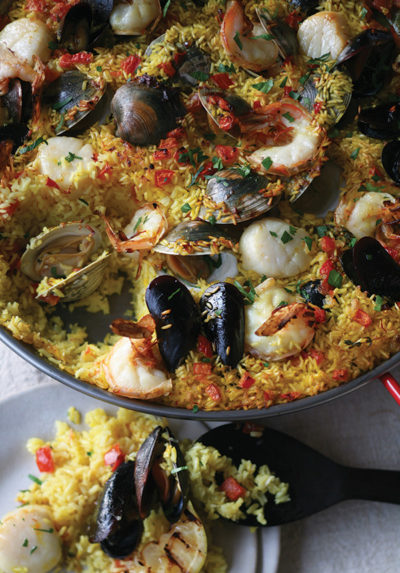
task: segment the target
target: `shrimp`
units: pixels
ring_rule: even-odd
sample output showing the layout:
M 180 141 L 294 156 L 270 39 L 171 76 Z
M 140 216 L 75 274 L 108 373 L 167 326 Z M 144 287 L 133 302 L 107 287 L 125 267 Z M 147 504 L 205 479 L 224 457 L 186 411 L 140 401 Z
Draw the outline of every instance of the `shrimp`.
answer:
M 293 276 L 307 269 L 311 262 L 311 255 L 310 250 L 306 243 L 307 234 L 305 230 L 290 225 L 279 219 L 273 218 L 264 218 L 249 225 L 242 234 L 239 244 L 239 249 L 242 256 L 242 263 L 245 269 L 254 271 L 262 275 L 279 278 Z
M 47 26 L 41 20 L 34 20 L 27 18 L 21 18 L 7 24 L 0 33 L 0 44 L 13 52 L 21 60 L 33 67 L 35 58 L 39 58 L 44 64 L 49 60 L 51 53 L 49 45 L 55 38 Z
M 147 315 L 137 323 L 120 319 L 113 322 L 112 328 L 115 333 L 122 335 L 122 337 L 107 355 L 101 359 L 100 366 L 111 392 L 132 398 L 143 399 L 154 399 L 169 393 L 172 389 L 172 381 L 167 376 L 161 365 L 161 358 L 151 338 L 155 328 L 155 324 L 151 316 Z
M 226 51 L 231 60 L 240 66 L 253 71 L 259 72 L 271 67 L 277 62 L 279 53 L 277 45 L 273 41 L 264 39 L 265 32 L 260 23 L 252 26 L 245 16 L 243 8 L 239 0 L 229 0 L 227 4 L 225 13 L 221 27 L 220 34 L 221 40 Z
M 316 323 L 313 309 L 310 305 L 300 302 L 281 287 L 276 287 L 274 279 L 268 279 L 256 287 L 255 291 L 256 295 L 254 303 L 245 308 L 245 348 L 249 353 L 266 360 L 278 361 L 296 354 L 309 345 L 315 335 Z
M 13 78 L 18 78 L 29 83 L 33 84 L 37 78 L 37 74 L 30 64 L 20 59 L 7 47 L 0 42 L 0 96 L 8 93 L 8 88 L 9 80 Z
M 140 35 L 155 28 L 161 18 L 162 12 L 159 0 L 130 0 L 115 3 L 110 16 L 110 24 L 115 34 L 122 35 Z
M 19 508 L 3 517 L 0 523 L 0 570 L 4 573 L 26 570 L 30 573 L 46 573 L 53 569 L 59 562 L 62 556 L 60 539 L 52 521 L 49 507 L 44 505 L 27 505 Z
M 367 192 L 356 201 L 349 200 L 345 197 L 341 200 L 335 212 L 335 220 L 337 225 L 343 226 L 349 231 L 358 239 L 367 236 L 374 236 L 381 221 L 385 220 L 387 212 L 386 205 L 396 203 L 396 199 L 389 193 Z
M 135 571 L 135 573 L 199 573 L 203 568 L 207 554 L 207 539 L 204 527 L 190 501 L 178 522 L 170 527 L 169 531 L 161 535 L 158 541 L 147 543 L 140 552 L 134 554 L 133 558 L 121 562 L 121 569 L 118 565 L 113 569 L 113 573 L 123 573 L 127 571 Z
M 339 55 L 345 47 L 350 38 L 349 30 L 343 13 L 323 11 L 312 15 L 304 20 L 300 25 L 297 33 L 300 48 L 303 53 L 310 58 L 316 59 L 327 54 L 333 59 L 337 59 Z
M 303 106 L 291 99 L 283 99 L 283 100 L 261 107 L 251 114 L 247 114 L 240 122 L 242 132 L 255 135 L 263 144 L 247 158 L 250 163 L 259 170 L 277 175 L 290 176 L 307 168 L 315 158 L 321 146 L 324 134 L 323 130 L 319 125 L 315 124 L 311 115 Z
M 155 202 L 151 204 L 145 204 L 143 207 L 136 211 L 132 219 L 124 229 L 122 234 L 124 238 L 122 239 L 115 233 L 106 219 L 106 231 L 110 241 L 115 249 L 119 252 L 127 253 L 139 250 L 150 249 L 157 244 L 162 237 L 167 232 L 168 224 L 166 218 L 162 210 Z
M 40 145 L 38 154 L 34 164 L 38 168 L 40 173 L 47 176 L 56 182 L 61 189 L 67 191 L 73 185 L 77 188 L 81 188 L 88 183 L 89 177 L 87 173 L 88 164 L 90 165 L 94 151 L 91 145 L 87 143 L 86 144 L 80 139 L 72 137 L 58 136 L 49 139 Z

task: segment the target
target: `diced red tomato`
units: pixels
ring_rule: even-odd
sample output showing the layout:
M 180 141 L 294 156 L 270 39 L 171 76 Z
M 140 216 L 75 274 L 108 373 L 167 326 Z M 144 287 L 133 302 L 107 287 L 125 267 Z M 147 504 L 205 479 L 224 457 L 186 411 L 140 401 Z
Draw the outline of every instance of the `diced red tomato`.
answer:
M 65 54 L 60 57 L 59 61 L 59 65 L 64 69 L 68 69 L 73 67 L 78 64 L 89 64 L 93 59 L 93 54 L 88 52 L 83 51 L 75 54 Z
M 45 296 L 42 296 L 38 297 L 40 301 L 44 302 L 50 305 L 50 306 L 54 306 L 59 302 L 60 298 L 59 296 L 55 295 L 50 293 Z
M 127 74 L 129 75 L 133 75 L 136 71 L 142 61 L 140 57 L 136 55 L 130 55 L 122 61 L 121 65 L 121 69 Z
M 221 129 L 225 131 L 229 131 L 232 127 L 234 123 L 235 119 L 232 114 L 228 114 L 228 115 L 222 117 L 218 120 L 218 124 Z
M 109 450 L 104 454 L 104 462 L 106 466 L 111 466 L 112 471 L 114 471 L 124 462 L 125 458 L 125 454 L 121 450 L 119 444 L 117 443 Z
M 372 323 L 372 319 L 367 312 L 364 311 L 360 309 L 358 309 L 352 318 L 354 321 L 365 327 L 369 327 Z
M 324 278 L 328 278 L 331 271 L 335 269 L 333 262 L 330 260 L 328 260 L 320 267 L 319 271 L 320 275 Z
M 46 185 L 52 188 L 60 189 L 59 185 L 53 180 L 47 176 Z
M 106 162 L 106 163 L 100 170 L 98 174 L 98 178 L 102 180 L 104 180 L 106 179 L 106 175 L 111 173 L 112 171 L 112 166 L 107 163 L 109 162 Z
M 333 257 L 332 256 L 335 252 L 336 248 L 336 244 L 334 239 L 328 236 L 323 236 L 320 240 L 322 250 L 327 253 L 329 257 Z
M 384 247 L 385 249 L 388 253 L 396 262 L 400 264 L 400 249 L 391 247 Z
M 211 358 L 213 355 L 213 351 L 211 343 L 205 336 L 201 335 L 199 335 L 197 343 L 197 351 L 205 355 L 206 357 Z
M 212 369 L 212 365 L 209 363 L 199 362 L 195 362 L 197 363 L 193 363 L 193 373 L 196 378 L 200 378 L 201 379 L 211 374 Z
M 265 392 L 264 390 L 264 400 L 266 404 L 266 406 L 268 406 L 272 403 L 273 403 L 275 396 L 274 392 L 266 390 Z
M 215 384 L 211 383 L 205 389 L 205 391 L 214 402 L 219 402 L 222 398 L 220 390 Z
M 255 382 L 255 379 L 248 374 L 250 373 L 245 372 L 241 377 L 239 382 L 239 386 L 242 388 L 247 389 L 251 387 Z
M 347 369 L 337 369 L 336 371 L 335 369 L 332 375 L 333 379 L 337 381 L 346 381 L 348 378 L 349 374 Z
M 320 365 L 324 362 L 325 358 L 325 356 L 323 352 L 314 349 L 310 349 L 308 352 L 308 355 L 315 360 L 317 365 L 319 366 Z
M 217 155 L 222 161 L 226 165 L 230 165 L 234 163 L 237 159 L 239 154 L 239 148 L 225 145 L 218 145 L 214 148 Z
M 369 175 L 376 178 L 381 179 L 383 178 L 383 175 L 381 171 L 375 166 L 373 166 L 373 167 L 369 169 Z
M 288 401 L 293 401 L 301 397 L 303 395 L 299 392 L 297 392 L 293 391 L 293 392 L 284 393 L 280 394 L 280 399 Z
M 41 472 L 54 473 L 55 467 L 51 449 L 50 446 L 43 446 L 37 450 L 35 455 L 36 457 L 36 463 L 39 470 Z
M 180 146 L 180 142 L 178 141 L 177 137 L 169 136 L 165 139 L 161 140 L 158 146 L 159 149 L 165 149 L 163 148 L 170 149 L 177 148 Z
M 318 307 L 314 307 L 313 309 L 314 313 L 314 316 L 317 323 L 324 323 L 326 320 L 326 311 L 323 309 Z
M 323 103 L 321 102 L 315 102 L 313 106 L 313 108 L 315 113 L 319 113 L 321 110 L 323 106 Z
M 255 110 L 259 109 L 262 105 L 260 101 L 259 100 L 255 100 L 253 103 L 253 109 Z
M 233 80 L 231 79 L 227 73 L 219 73 L 212 75 L 210 78 L 219 88 L 223 89 L 227 89 L 234 84 Z
M 164 72 L 168 77 L 172 77 L 176 74 L 176 70 L 172 63 L 173 62 L 166 62 L 159 64 L 159 66 Z
M 285 97 L 289 97 L 290 94 L 293 90 L 292 86 L 285 85 L 284 88 L 284 95 Z
M 162 187 L 165 185 L 170 183 L 174 174 L 174 171 L 167 169 L 163 169 L 159 170 L 155 170 L 154 174 L 154 178 L 155 184 L 158 187 Z
M 43 12 L 45 12 L 44 11 L 46 7 L 46 0 L 27 0 L 25 8 L 30 11 Z
M 63 1 L 56 3 L 50 11 L 52 19 L 56 20 L 57 21 L 62 21 L 70 9 L 71 5 L 71 3 Z
M 171 152 L 169 149 L 163 148 L 164 149 L 159 149 L 154 152 L 153 157 L 155 161 L 159 160 L 162 161 L 170 158 L 171 156 Z
M 240 497 L 244 497 L 246 493 L 246 489 L 242 486 L 230 475 L 221 485 L 219 489 L 225 493 L 229 500 L 234 501 L 238 500 Z
M 179 127 L 167 133 L 167 138 L 171 138 L 172 137 L 178 139 L 179 139 L 185 136 L 186 134 L 185 130 L 183 127 Z

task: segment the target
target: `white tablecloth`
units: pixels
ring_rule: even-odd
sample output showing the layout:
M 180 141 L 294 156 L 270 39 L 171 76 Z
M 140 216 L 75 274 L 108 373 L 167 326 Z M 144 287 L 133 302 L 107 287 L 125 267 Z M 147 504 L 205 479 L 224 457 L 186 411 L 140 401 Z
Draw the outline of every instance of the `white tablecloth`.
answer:
M 347 501 L 301 521 L 281 527 L 281 550 L 279 573 L 400 573 L 400 506 L 363 501 Z M 400 408 L 377 380 L 361 389 L 320 407 L 302 412 L 268 420 L 268 425 L 291 434 L 340 463 L 362 467 L 373 467 L 400 470 Z M 49 378 L 25 362 L 6 347 L 0 343 L 0 398 L 22 391 L 37 384 L 48 383 Z M 400 368 L 392 372 L 400 380 Z

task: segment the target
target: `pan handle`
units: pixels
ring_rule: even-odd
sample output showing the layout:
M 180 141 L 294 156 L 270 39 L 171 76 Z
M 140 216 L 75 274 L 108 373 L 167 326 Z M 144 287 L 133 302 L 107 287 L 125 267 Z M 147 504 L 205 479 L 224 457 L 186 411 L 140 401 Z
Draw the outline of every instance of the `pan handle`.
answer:
M 379 378 L 385 387 L 390 393 L 395 400 L 400 406 L 400 386 L 398 382 L 396 380 L 390 373 L 387 372 L 380 376 L 379 377 Z

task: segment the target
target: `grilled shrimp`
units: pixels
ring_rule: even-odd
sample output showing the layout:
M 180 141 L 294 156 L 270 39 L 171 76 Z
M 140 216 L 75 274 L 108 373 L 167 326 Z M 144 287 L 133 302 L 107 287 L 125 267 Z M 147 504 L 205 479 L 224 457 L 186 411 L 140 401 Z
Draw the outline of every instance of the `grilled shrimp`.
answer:
M 3 517 L 0 523 L 0 570 L 4 573 L 12 573 L 25 570 L 31 573 L 46 573 L 53 569 L 59 562 L 62 556 L 60 539 L 52 522 L 49 507 L 42 505 L 27 505 L 19 508 Z
M 303 53 L 310 58 L 318 58 L 330 53 L 331 59 L 337 59 L 339 55 L 345 47 L 350 38 L 348 27 L 344 15 L 338 12 L 331 12 L 325 11 L 314 14 L 303 21 L 300 25 L 298 31 L 298 39 L 300 48 Z
M 311 261 L 310 251 L 305 241 L 307 234 L 303 229 L 294 227 L 279 219 L 271 218 L 264 218 L 249 225 L 242 234 L 239 245 L 243 265 L 246 270 L 251 270 L 270 277 L 286 277 L 293 276 L 307 269 Z
M 10 79 L 14 78 L 18 78 L 29 83 L 33 84 L 37 77 L 36 71 L 26 62 L 18 58 L 11 50 L 1 43 L 0 44 L 0 96 L 5 95 L 8 91 L 8 84 Z
M 239 0 L 229 0 L 227 4 L 225 13 L 220 32 L 221 40 L 227 53 L 232 61 L 245 68 L 257 72 L 263 71 L 275 64 L 278 58 L 278 48 L 273 41 L 264 39 L 265 32 L 260 23 L 252 25 L 247 19 L 242 6 Z
M 154 29 L 161 17 L 162 13 L 159 0 L 128 0 L 115 3 L 110 18 L 110 24 L 115 34 L 122 35 L 141 35 L 152 25 L 150 29 Z
M 87 166 L 91 162 L 93 154 L 93 149 L 91 145 L 87 143 L 86 144 L 80 139 L 72 137 L 60 136 L 47 139 L 48 140 L 40 145 L 38 154 L 35 163 L 41 173 L 56 181 L 61 189 L 66 190 L 72 185 L 80 188 L 87 183 L 88 178 L 84 176 Z
M 202 570 L 207 554 L 207 537 L 202 523 L 193 508 L 190 501 L 179 521 L 172 525 L 168 532 L 160 536 L 159 542 L 151 542 L 145 545 L 138 555 L 134 556 L 133 560 L 124 560 L 121 564 L 121 569 L 117 564 L 112 573 L 121 573 L 129 571 L 148 573 L 198 573 Z
M 41 60 L 45 63 L 49 60 L 51 53 L 49 44 L 54 38 L 53 34 L 43 22 L 39 20 L 32 20 L 28 18 L 21 18 L 7 24 L 0 33 L 0 43 L 5 47 L 12 51 L 17 57 L 32 66 L 34 63 L 35 57 Z
M 146 249 L 150 249 L 158 243 L 167 230 L 168 224 L 162 209 L 155 203 L 143 205 L 144 206 L 136 211 L 133 218 L 123 230 L 124 239 L 121 239 L 113 230 L 106 219 L 106 231 L 111 243 L 117 251 L 126 253 Z
M 279 175 L 289 176 L 307 168 L 316 156 L 323 138 L 323 131 L 318 125 L 314 124 L 311 114 L 301 105 L 290 99 L 282 100 L 257 109 L 253 114 L 247 114 L 241 122 L 242 133 L 253 135 L 261 141 L 261 146 L 248 157 L 248 161 L 258 169 L 267 172 Z
M 374 236 L 380 222 L 384 219 L 385 209 L 385 204 L 392 204 L 396 202 L 396 199 L 388 193 L 371 192 L 367 192 L 355 202 L 352 200 L 347 200 L 344 196 L 335 211 L 335 220 L 337 225 L 342 225 L 354 235 L 358 239 L 367 236 Z
M 305 348 L 314 338 L 316 323 L 313 310 L 310 306 L 302 302 L 296 302 L 296 299 L 281 287 L 276 287 L 274 279 L 268 279 L 256 287 L 256 295 L 254 303 L 245 307 L 245 347 L 248 352 L 263 359 L 277 361 L 295 355 Z

